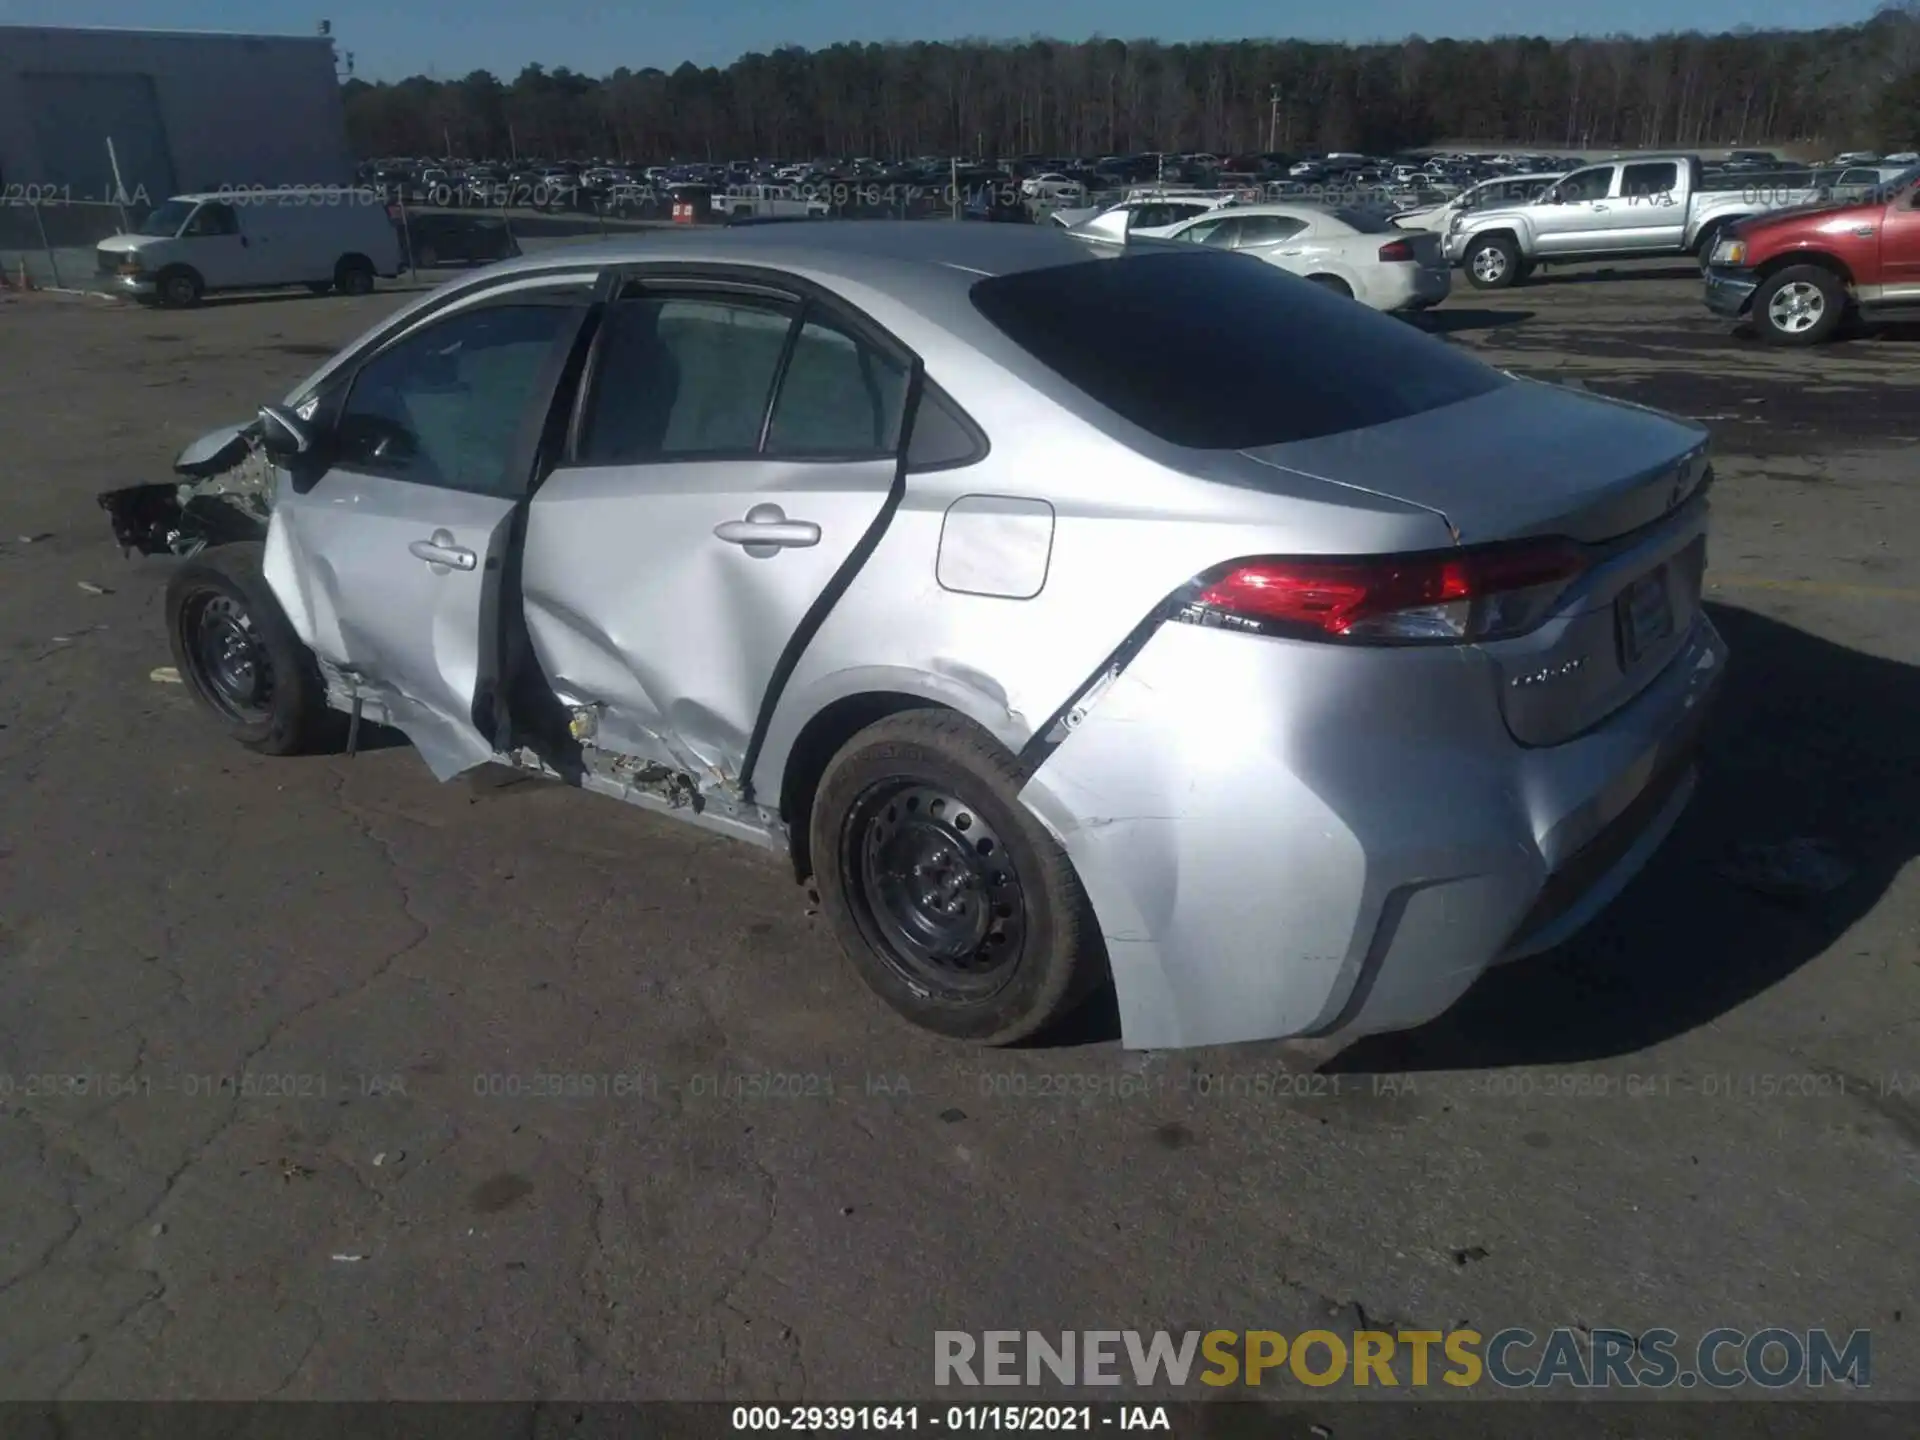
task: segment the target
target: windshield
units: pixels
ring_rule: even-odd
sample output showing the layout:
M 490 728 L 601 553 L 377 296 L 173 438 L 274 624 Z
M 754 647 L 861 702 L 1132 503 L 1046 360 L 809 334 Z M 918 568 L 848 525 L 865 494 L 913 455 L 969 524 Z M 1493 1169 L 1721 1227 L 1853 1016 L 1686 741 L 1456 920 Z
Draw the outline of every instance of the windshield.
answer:
M 1880 189 L 1890 199 L 1904 190 L 1920 182 L 1920 163 L 1908 167 L 1883 183 Z
M 131 233 L 143 236 L 171 238 L 176 236 L 196 207 L 194 202 L 176 199 L 169 200 L 154 208 L 140 224 L 135 227 Z
M 975 308 L 1014 343 L 1093 400 L 1161 440 L 1197 449 L 1239 449 L 1270 446 L 1368 428 L 1474 398 L 1510 382 L 1499 372 L 1444 342 L 1269 265 L 1198 245 L 1005 274 L 976 282 L 970 293 Z M 1260 324 L 1234 324 L 1234 318 L 1258 315 Z M 1155 337 L 1150 347 L 1137 344 L 1142 334 Z

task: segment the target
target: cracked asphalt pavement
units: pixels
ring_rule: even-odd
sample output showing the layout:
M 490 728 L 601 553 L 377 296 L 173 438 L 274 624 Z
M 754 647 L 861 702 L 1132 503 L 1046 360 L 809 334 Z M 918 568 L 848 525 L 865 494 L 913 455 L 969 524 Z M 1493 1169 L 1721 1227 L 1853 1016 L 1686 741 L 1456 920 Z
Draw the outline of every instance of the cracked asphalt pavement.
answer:
M 396 300 L 282 297 L 169 313 L 40 295 L 0 300 L 0 1271 L 0 1398 L 932 1399 L 935 1330 L 1528 1326 L 1871 1329 L 1875 1396 L 1920 1398 L 1920 1044 L 1920 549 L 1920 336 L 1884 334 L 1810 353 L 1768 350 L 1726 333 L 1685 268 L 1644 267 L 1456 296 L 1424 323 L 1506 367 L 1698 416 L 1717 431 L 1720 479 L 1709 591 L 1735 656 L 1695 804 L 1655 864 L 1589 932 L 1556 954 L 1494 974 L 1438 1023 L 1329 1054 L 1285 1044 L 1147 1056 L 1121 1052 L 1100 1009 L 1053 1047 L 980 1053 L 913 1033 L 861 989 L 802 891 L 773 859 L 567 788 L 489 772 L 439 786 L 405 744 L 289 761 L 242 752 L 153 670 L 170 663 L 159 607 L 169 562 L 120 558 L 94 493 L 166 476 L 183 443 L 273 397 Z M 1829 861 L 1815 895 L 1778 895 L 1810 853 Z

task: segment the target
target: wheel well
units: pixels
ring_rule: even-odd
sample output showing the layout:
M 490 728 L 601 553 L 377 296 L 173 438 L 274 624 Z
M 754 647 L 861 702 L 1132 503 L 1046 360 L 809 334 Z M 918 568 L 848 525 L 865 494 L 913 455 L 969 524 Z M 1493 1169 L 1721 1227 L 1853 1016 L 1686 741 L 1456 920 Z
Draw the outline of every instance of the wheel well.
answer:
M 1844 284 L 1851 286 L 1855 279 L 1846 265 L 1836 257 L 1823 252 L 1809 251 L 1790 251 L 1774 257 L 1758 267 L 1758 276 L 1762 281 L 1792 266 L 1806 265 L 1827 270 L 1833 274 Z
M 342 256 L 336 265 L 335 270 L 336 275 L 351 269 L 361 269 L 372 270 L 376 268 L 369 257 L 359 252 L 351 252 Z
M 789 752 L 782 779 L 779 813 L 788 827 L 790 852 L 797 882 L 812 875 L 809 834 L 812 803 L 827 767 L 837 752 L 858 732 L 888 716 L 910 710 L 947 708 L 925 698 L 894 692 L 874 692 L 847 696 L 828 705 L 806 723 Z
M 171 275 L 184 274 L 192 277 L 197 284 L 204 285 L 204 279 L 192 265 L 182 262 L 175 262 L 162 267 L 157 273 L 156 280 Z
M 1695 239 L 1693 250 L 1696 253 L 1706 250 L 1715 239 L 1729 227 L 1753 217 L 1744 215 L 1717 216 L 1704 224 Z
M 1475 233 L 1468 241 L 1469 250 L 1483 241 L 1490 240 L 1503 240 L 1518 250 L 1518 240 L 1515 232 L 1505 229 L 1495 229 Z

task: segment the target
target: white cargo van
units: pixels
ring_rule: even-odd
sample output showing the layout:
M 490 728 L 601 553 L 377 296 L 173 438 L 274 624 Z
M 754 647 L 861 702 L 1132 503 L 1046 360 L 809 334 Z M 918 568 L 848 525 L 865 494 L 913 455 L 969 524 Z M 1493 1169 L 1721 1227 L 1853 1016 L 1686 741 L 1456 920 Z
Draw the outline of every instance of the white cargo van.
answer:
M 206 292 L 304 285 L 318 293 L 368 294 L 377 276 L 392 278 L 401 271 L 401 243 L 383 196 L 371 189 L 321 186 L 274 190 L 235 189 L 173 197 L 158 206 L 131 232 L 100 241 L 97 252 L 100 277 L 110 289 L 169 306 L 192 305 Z

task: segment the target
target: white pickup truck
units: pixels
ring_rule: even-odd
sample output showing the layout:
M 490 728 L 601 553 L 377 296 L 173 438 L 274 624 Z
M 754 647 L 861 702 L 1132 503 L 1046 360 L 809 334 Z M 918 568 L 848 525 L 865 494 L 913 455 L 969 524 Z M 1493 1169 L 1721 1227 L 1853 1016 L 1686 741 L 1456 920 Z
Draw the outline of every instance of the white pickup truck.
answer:
M 1760 213 L 1812 201 L 1819 195 L 1816 187 L 1777 181 L 1764 174 L 1725 177 L 1726 188 L 1707 188 L 1700 158 L 1686 154 L 1619 158 L 1571 171 L 1532 202 L 1463 212 L 1450 220 L 1445 242 L 1448 259 L 1462 266 L 1471 285 L 1487 291 L 1518 284 L 1536 267 L 1549 263 L 1685 255 L 1706 257 L 1727 226 Z

